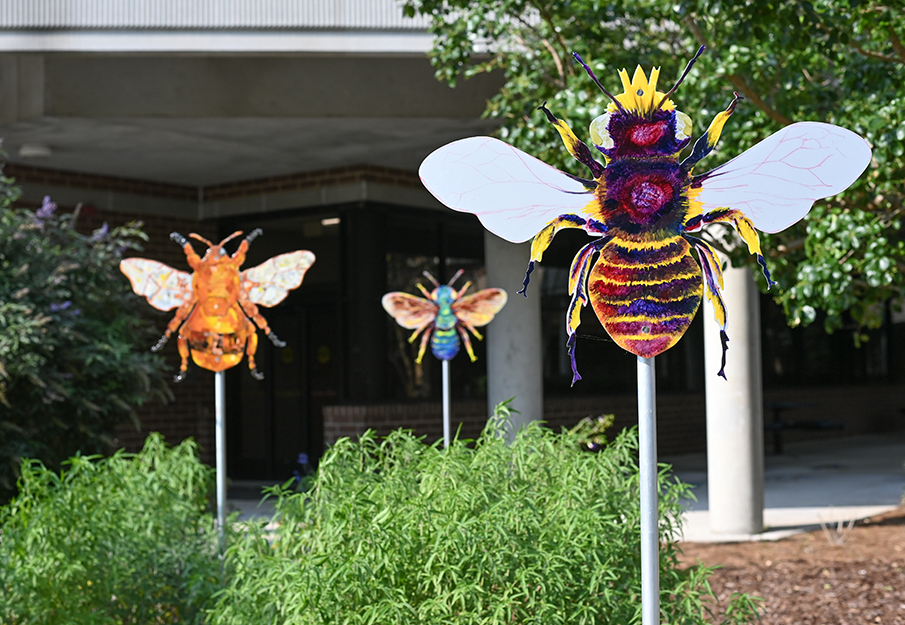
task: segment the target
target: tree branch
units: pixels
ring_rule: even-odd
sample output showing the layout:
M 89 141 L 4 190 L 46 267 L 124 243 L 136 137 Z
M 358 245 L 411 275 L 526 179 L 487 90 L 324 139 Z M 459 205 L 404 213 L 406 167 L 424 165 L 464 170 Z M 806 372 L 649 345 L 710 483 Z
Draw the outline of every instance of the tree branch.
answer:
M 546 38 L 542 38 L 543 43 L 545 44 L 553 55 L 565 83 L 566 75 L 574 75 L 573 65 L 570 63 L 563 65 L 562 58 L 569 58 L 570 53 L 569 48 L 564 38 L 557 29 L 553 19 L 545 8 L 539 6 L 535 6 L 541 17 L 547 25 L 549 31 L 555 39 L 560 49 L 561 56 L 555 52 L 552 45 Z
M 562 60 L 552 44 L 545 38 L 541 40 L 542 45 L 549 51 L 552 56 L 560 78 L 560 85 L 563 90 L 566 86 L 566 76 Z
M 895 31 L 891 29 L 889 37 L 890 42 L 899 60 L 898 62 L 905 64 L 905 47 Z

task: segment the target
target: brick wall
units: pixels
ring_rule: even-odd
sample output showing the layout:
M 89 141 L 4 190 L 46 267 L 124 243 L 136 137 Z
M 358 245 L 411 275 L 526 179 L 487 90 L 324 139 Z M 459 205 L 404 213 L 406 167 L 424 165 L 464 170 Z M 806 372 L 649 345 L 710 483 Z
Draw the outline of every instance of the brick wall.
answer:
M 412 430 L 432 443 L 442 437 L 442 406 L 438 401 L 400 404 L 385 403 L 328 406 L 323 409 L 325 442 L 331 444 L 341 437 L 353 437 L 370 428 L 381 436 L 401 427 Z M 658 442 L 661 453 L 678 453 L 703 450 L 705 445 L 704 396 L 700 395 L 662 395 L 658 397 Z M 637 424 L 637 397 L 631 396 L 592 397 L 585 396 L 545 398 L 544 411 L 547 426 L 557 431 L 563 428 L 571 428 L 584 417 L 610 413 L 616 416 L 614 431 Z M 451 429 L 454 434 L 461 426 L 461 438 L 475 439 L 485 427 L 489 412 L 485 401 L 452 402 L 450 410 Z
M 203 196 L 206 201 L 211 201 L 241 196 L 311 188 L 336 186 L 364 180 L 372 182 L 407 188 L 423 188 L 416 172 L 368 165 L 345 167 L 257 179 L 204 187 Z
M 283 191 L 336 186 L 364 180 L 398 187 L 422 189 L 422 185 L 416 172 L 370 165 L 359 165 L 240 181 L 202 187 L 197 187 L 49 169 L 9 163 L 4 166 L 4 172 L 18 182 L 36 185 L 110 191 L 143 196 L 195 201 L 201 198 L 208 201 Z
M 18 183 L 110 191 L 114 191 L 154 197 L 163 197 L 177 199 L 198 200 L 198 189 L 190 186 L 170 184 L 151 181 L 49 169 L 11 163 L 6 163 L 3 168 L 6 175 L 16 179 Z
M 771 404 L 779 402 L 797 404 L 782 415 L 785 421 L 829 421 L 844 424 L 843 429 L 812 430 L 808 429 L 790 429 L 783 432 L 784 441 L 810 440 L 905 429 L 905 387 L 899 385 L 850 386 L 846 387 L 765 390 L 765 423 L 772 421 Z M 398 404 L 340 405 L 324 407 L 325 441 L 330 445 L 342 436 L 353 437 L 371 428 L 382 436 L 399 427 L 408 428 L 432 442 L 442 437 L 442 408 L 439 402 Z M 659 394 L 657 398 L 658 451 L 662 456 L 706 451 L 706 407 L 704 393 L 681 394 Z M 611 413 L 615 415 L 614 432 L 637 424 L 637 397 L 633 394 L 632 395 L 555 397 L 545 399 L 544 412 L 547 426 L 555 430 L 572 427 L 584 417 Z M 454 402 L 451 406 L 451 426 L 454 433 L 461 424 L 461 437 L 474 439 L 485 426 L 488 410 L 484 402 Z M 768 454 L 772 448 L 772 434 L 765 433 L 765 443 Z

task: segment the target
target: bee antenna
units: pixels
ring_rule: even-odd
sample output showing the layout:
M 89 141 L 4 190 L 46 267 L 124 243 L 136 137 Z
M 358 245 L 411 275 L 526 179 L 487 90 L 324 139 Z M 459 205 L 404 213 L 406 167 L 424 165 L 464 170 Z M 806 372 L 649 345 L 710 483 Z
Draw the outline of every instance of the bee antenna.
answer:
M 572 55 L 575 60 L 582 65 L 585 70 L 599 89 L 615 103 L 618 109 L 624 113 L 625 109 L 617 99 L 608 91 L 604 88 L 591 69 L 581 58 L 579 54 L 573 51 Z
M 239 230 L 240 231 L 236 231 L 228 236 L 219 243 L 221 247 L 231 240 L 243 234 L 243 231 Z
M 659 110 L 666 101 L 678 88 L 690 71 L 696 61 L 706 49 L 706 46 L 702 45 L 692 59 L 688 63 L 682 75 L 670 90 L 670 91 L 666 93 L 654 110 Z
M 189 237 L 204 243 L 209 247 L 213 247 L 215 245 L 207 239 L 196 233 L 189 233 Z
M 439 287 L 440 285 L 439 283 L 434 276 L 427 271 L 425 270 L 423 274 L 435 287 Z
M 451 287 L 454 282 L 464 273 L 464 269 L 459 269 L 448 282 L 447 285 Z

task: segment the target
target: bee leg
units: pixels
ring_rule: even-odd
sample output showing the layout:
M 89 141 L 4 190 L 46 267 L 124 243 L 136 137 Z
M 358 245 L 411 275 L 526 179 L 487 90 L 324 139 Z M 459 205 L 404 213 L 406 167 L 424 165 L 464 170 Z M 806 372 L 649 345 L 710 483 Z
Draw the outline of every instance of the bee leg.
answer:
M 570 285 L 572 285 L 572 298 L 566 313 L 567 346 L 573 373 L 572 386 L 578 381 L 582 379 L 578 371 L 575 357 L 576 339 L 576 333 L 581 321 L 580 317 L 581 309 L 587 305 L 590 300 L 587 285 L 588 276 L 595 255 L 610 239 L 603 238 L 588 244 L 580 250 L 573 260 L 570 270 Z
M 718 209 L 694 218 L 685 223 L 686 231 L 698 230 L 704 225 L 712 223 L 727 223 L 732 225 L 736 232 L 744 241 L 750 254 L 754 255 L 757 262 L 761 268 L 766 281 L 768 290 L 777 283 L 772 278 L 761 248 L 758 234 L 750 220 L 739 211 L 730 209 Z
M 706 241 L 685 234 L 685 239 L 694 246 L 698 253 L 699 261 L 705 281 L 705 294 L 713 306 L 715 319 L 720 326 L 720 334 L 722 349 L 721 368 L 717 375 L 726 379 L 725 370 L 729 338 L 727 332 L 727 311 L 721 293 L 721 288 L 723 283 L 722 270 L 716 251 Z
M 239 302 L 240 306 L 248 317 L 254 322 L 256 326 L 262 330 L 270 341 L 277 347 L 285 347 L 286 343 L 280 340 L 270 328 L 265 318 L 260 313 L 257 306 L 249 300 L 244 293 L 240 293 Z
M 169 238 L 181 246 L 187 258 L 189 264 L 194 270 L 200 265 L 201 259 L 195 252 L 190 242 L 178 232 L 172 232 Z
M 428 343 L 433 330 L 434 329 L 425 332 L 420 343 L 419 350 L 418 354 L 415 361 L 416 364 L 421 364 Z
M 522 289 L 518 290 L 516 294 L 523 294 L 527 299 L 527 289 L 530 282 L 530 277 L 533 272 L 535 268 L 535 260 L 530 260 L 527 267 L 524 279 L 523 278 Z
M 258 341 L 258 337 L 256 333 L 250 333 L 245 349 L 248 360 L 249 369 L 252 376 L 259 381 L 264 379 L 264 374 L 257 369 L 254 357 L 257 349 Z
M 153 352 L 157 352 L 164 347 L 164 346 L 168 341 L 170 334 L 168 332 L 162 335 L 156 344 L 149 349 Z
M 552 124 L 559 134 L 566 148 L 573 157 L 587 167 L 595 180 L 601 177 L 604 172 L 605 167 L 593 157 L 589 148 L 586 144 L 576 137 L 574 133 L 568 125 L 564 121 L 557 118 L 546 108 L 546 102 L 537 108 L 543 112 L 549 123 Z
M 475 362 L 477 358 L 474 353 L 471 341 L 469 336 L 465 329 L 458 325 L 457 324 L 457 329 L 462 339 L 471 362 Z M 475 337 L 480 338 L 480 336 L 477 332 Z M 468 328 L 470 329 L 474 332 L 474 328 Z
M 156 352 L 163 348 L 172 334 L 178 330 L 190 313 L 194 305 L 194 301 L 190 300 L 180 306 L 177 310 L 173 318 L 168 324 L 165 333 L 151 349 L 151 351 Z
M 181 357 L 180 370 L 178 374 L 174 378 L 174 382 L 180 382 L 185 379 L 187 373 L 188 359 L 190 351 L 187 339 L 180 337 L 177 340 L 177 345 L 179 353 Z
M 699 138 L 695 143 L 691 153 L 680 165 L 687 171 L 690 171 L 696 164 L 710 153 L 715 147 L 718 141 L 725 123 L 734 111 L 739 101 L 743 99 L 739 94 L 734 93 L 734 97 L 730 104 L 725 111 L 719 112 L 711 123 L 706 133 Z
M 555 236 L 560 230 L 568 228 L 583 228 L 591 232 L 591 227 L 596 234 L 601 229 L 605 230 L 604 224 L 572 214 L 564 214 L 552 220 L 535 236 L 531 246 L 531 256 L 523 283 L 522 289 L 516 292 L 527 297 L 527 288 L 530 281 L 530 276 L 535 268 L 535 264 L 541 262 L 543 255 Z

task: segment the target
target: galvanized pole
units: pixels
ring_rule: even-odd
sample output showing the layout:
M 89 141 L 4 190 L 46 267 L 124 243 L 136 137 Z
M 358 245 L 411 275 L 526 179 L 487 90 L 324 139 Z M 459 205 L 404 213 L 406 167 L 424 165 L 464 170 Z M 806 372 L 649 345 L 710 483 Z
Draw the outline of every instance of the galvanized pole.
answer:
M 442 360 L 442 378 L 443 426 L 444 448 L 449 448 L 451 435 L 450 430 L 450 400 L 449 377 L 449 360 Z
M 639 356 L 637 360 L 639 433 L 640 506 L 641 518 L 641 545 L 642 625 L 659 625 L 659 558 L 657 468 L 657 455 L 655 381 L 654 357 L 644 358 Z
M 216 453 L 216 480 L 217 502 L 217 524 L 222 544 L 225 533 L 226 509 L 226 452 L 225 445 L 226 441 L 225 432 L 225 375 L 223 371 L 215 372 L 215 431 Z

